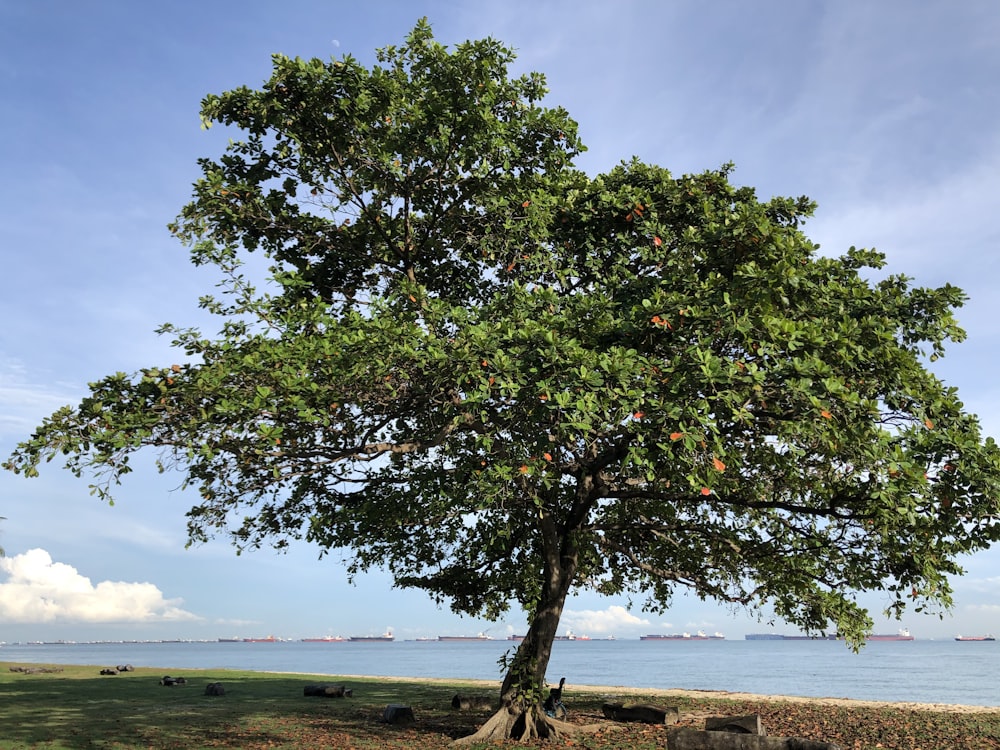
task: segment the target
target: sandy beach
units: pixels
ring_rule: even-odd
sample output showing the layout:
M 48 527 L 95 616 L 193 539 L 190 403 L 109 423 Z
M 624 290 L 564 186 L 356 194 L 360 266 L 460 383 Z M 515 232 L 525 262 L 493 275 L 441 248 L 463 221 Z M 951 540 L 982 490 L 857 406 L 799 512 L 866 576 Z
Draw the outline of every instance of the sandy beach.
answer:
M 699 690 L 643 688 L 620 686 L 581 685 L 571 685 L 572 690 L 614 698 L 633 696 L 658 696 L 662 697 L 677 696 L 726 700 L 797 703 L 865 708 L 885 707 L 898 709 L 931 712 L 971 714 L 984 713 L 1000 713 L 1000 707 L 936 703 L 900 702 L 863 700 L 833 697 L 813 697 L 778 695 L 766 695 L 738 692 Z M 361 675 L 337 675 L 341 677 L 377 681 L 390 681 L 439 684 L 444 683 L 472 687 L 479 689 L 497 689 L 498 682 L 483 680 L 435 678 L 384 677 Z

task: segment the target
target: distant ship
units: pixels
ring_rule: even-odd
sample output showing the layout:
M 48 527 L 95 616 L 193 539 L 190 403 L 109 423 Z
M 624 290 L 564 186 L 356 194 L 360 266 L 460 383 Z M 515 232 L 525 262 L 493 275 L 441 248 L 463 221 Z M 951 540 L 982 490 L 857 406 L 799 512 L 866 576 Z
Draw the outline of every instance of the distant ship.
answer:
M 717 632 L 711 635 L 706 634 L 702 631 L 698 631 L 694 634 L 687 633 L 675 634 L 649 634 L 640 636 L 640 640 L 646 641 L 648 640 L 652 641 L 667 640 L 694 641 L 717 640 L 724 640 L 725 636 L 721 633 Z
M 321 642 L 325 643 L 334 642 L 344 642 L 347 640 L 340 636 L 323 636 L 325 637 L 307 638 L 303 638 L 299 640 L 302 642 Z
M 234 637 L 230 638 L 218 638 L 218 642 L 223 643 L 227 643 L 242 642 L 243 639 L 239 637 Z
M 996 641 L 996 638 L 992 635 L 989 634 L 981 636 L 964 636 L 958 635 L 955 639 L 956 641 L 971 642 L 989 642 Z
M 355 642 L 390 642 L 394 641 L 394 637 L 391 632 L 387 632 L 379 636 L 350 636 L 348 641 Z
M 915 639 L 906 628 L 900 630 L 895 634 L 872 634 L 867 636 L 867 640 L 872 641 L 912 641 Z
M 493 637 L 481 632 L 474 636 L 438 636 L 437 640 L 443 642 L 464 642 L 487 641 L 493 640 Z
M 243 638 L 241 642 L 254 643 L 269 643 L 278 642 L 282 639 L 277 638 L 272 635 L 268 635 L 270 636 L 259 638 Z
M 746 634 L 744 639 L 753 641 L 762 640 L 779 640 L 783 641 L 790 640 L 794 641 L 803 640 L 829 640 L 833 641 L 838 640 L 838 635 L 803 635 L 799 634 L 793 635 L 789 635 L 773 633 L 765 633 L 763 634 Z
M 576 635 L 571 631 L 567 631 L 567 634 L 563 636 L 555 636 L 554 641 L 589 641 L 594 640 L 590 636 L 584 635 Z M 507 637 L 507 641 L 523 641 L 526 636 L 518 634 L 512 634 Z M 595 640 L 607 640 L 611 641 L 615 640 L 615 636 L 611 635 L 605 638 Z

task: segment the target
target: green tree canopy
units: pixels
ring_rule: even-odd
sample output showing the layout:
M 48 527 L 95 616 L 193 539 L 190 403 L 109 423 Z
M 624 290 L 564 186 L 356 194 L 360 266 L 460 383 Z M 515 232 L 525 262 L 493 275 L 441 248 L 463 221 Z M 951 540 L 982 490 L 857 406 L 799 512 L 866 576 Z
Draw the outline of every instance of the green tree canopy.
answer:
M 763 200 L 729 181 L 729 167 L 683 177 L 633 159 L 593 178 L 572 167 L 582 147 L 567 112 L 540 106 L 545 80 L 538 74 L 510 77 L 511 51 L 493 40 L 466 42 L 449 51 L 421 21 L 401 46 L 385 48 L 370 69 L 350 57 L 328 61 L 275 58 L 272 77 L 259 89 L 240 88 L 203 100 L 203 121 L 232 127 L 239 135 L 219 158 L 201 160 L 203 173 L 172 231 L 191 248 L 192 262 L 218 267 L 220 292 L 201 301 L 221 322 L 217 333 L 163 326 L 175 339 L 180 363 L 106 377 L 77 407 L 59 410 L 13 453 L 6 466 L 30 475 L 56 455 L 107 498 L 139 450 L 158 449 L 161 468 L 179 470 L 201 498 L 188 514 L 192 541 L 227 533 L 239 549 L 304 539 L 345 558 L 348 574 L 383 565 L 401 586 L 421 588 L 459 612 L 498 619 L 514 602 L 529 614 L 529 629 L 503 680 L 504 707 L 479 736 L 557 734 L 566 727 L 539 714 L 537 699 L 567 593 L 580 588 L 639 597 L 653 610 L 666 610 L 677 590 L 755 610 L 767 603 L 779 617 L 810 631 L 836 630 L 858 644 L 872 624 L 856 593 L 888 591 L 890 612 L 950 603 L 949 576 L 961 573 L 959 558 L 996 541 L 1000 460 L 994 443 L 926 364 L 963 336 L 952 315 L 965 298 L 958 288 L 917 288 L 906 276 L 885 274 L 880 253 L 852 248 L 839 258 L 822 256 L 800 228 L 815 208 L 807 198 Z M 264 258 L 271 272 L 260 279 L 245 262 L 252 253 Z

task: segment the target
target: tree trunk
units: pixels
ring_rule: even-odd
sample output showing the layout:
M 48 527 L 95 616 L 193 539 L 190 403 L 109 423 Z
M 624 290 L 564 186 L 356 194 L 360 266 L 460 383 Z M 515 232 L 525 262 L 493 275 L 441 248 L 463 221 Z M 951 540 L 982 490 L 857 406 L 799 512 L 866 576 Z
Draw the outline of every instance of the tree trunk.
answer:
M 580 727 L 547 716 L 540 706 L 547 692 L 545 686 L 546 671 L 566 598 L 575 578 L 577 567 L 577 552 L 570 532 L 559 530 L 548 518 L 543 518 L 541 526 L 544 540 L 545 558 L 542 586 L 538 602 L 531 616 L 528 632 L 517 648 L 501 687 L 501 707 L 476 733 L 456 741 L 458 745 L 484 741 L 512 739 L 527 740 L 537 738 L 554 739 L 578 732 Z
M 550 601 L 539 607 L 531 621 L 527 634 L 519 645 L 510 665 L 501 688 L 501 700 L 506 703 L 521 698 L 530 697 L 534 703 L 545 696 L 540 695 L 544 686 L 546 672 L 567 592 L 558 595 L 557 601 Z

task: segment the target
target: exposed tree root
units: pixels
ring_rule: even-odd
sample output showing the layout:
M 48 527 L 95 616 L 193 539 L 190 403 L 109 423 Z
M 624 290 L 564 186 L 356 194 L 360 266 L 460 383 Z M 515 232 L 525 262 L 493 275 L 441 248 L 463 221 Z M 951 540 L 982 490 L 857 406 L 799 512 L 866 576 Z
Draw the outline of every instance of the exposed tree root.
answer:
M 522 741 L 537 739 L 556 740 L 594 731 L 598 725 L 581 726 L 549 717 L 542 711 L 537 708 L 521 710 L 511 706 L 503 706 L 492 716 L 473 734 L 453 741 L 452 746 L 458 746 L 481 742 L 501 741 L 512 739 Z

